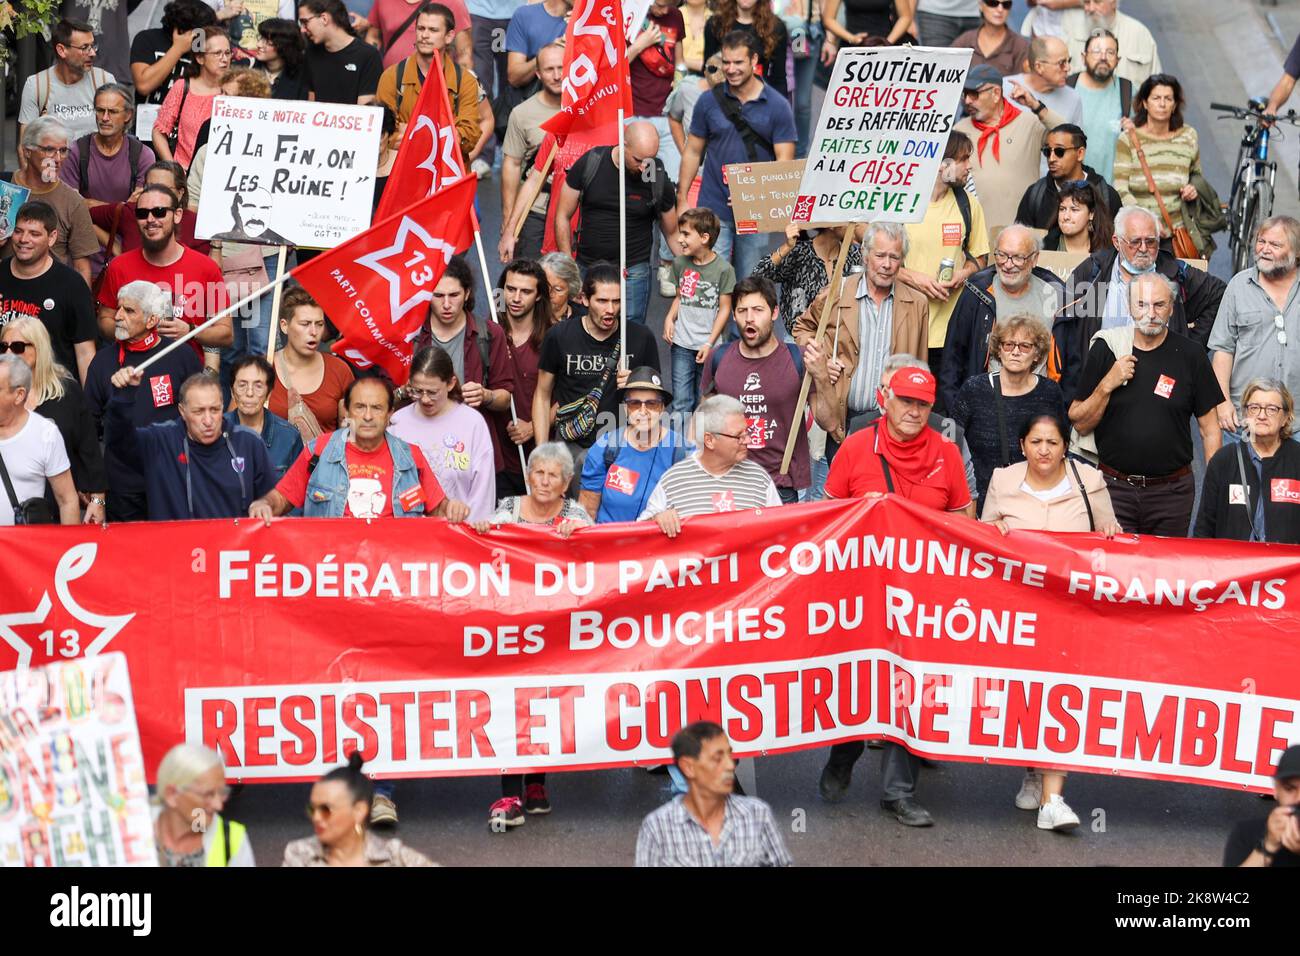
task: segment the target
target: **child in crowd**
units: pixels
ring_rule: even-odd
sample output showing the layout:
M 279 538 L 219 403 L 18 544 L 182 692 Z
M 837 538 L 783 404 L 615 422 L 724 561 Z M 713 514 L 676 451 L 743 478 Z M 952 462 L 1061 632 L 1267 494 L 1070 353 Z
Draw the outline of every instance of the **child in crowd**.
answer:
M 673 396 L 672 411 L 681 416 L 689 416 L 698 404 L 701 371 L 711 349 L 719 342 L 730 318 L 736 275 L 730 263 L 712 250 L 722 228 L 718 216 L 706 207 L 685 210 L 678 218 L 679 242 L 685 253 L 676 257 L 672 265 L 673 279 L 678 291 L 665 321 L 664 339 L 671 344 Z

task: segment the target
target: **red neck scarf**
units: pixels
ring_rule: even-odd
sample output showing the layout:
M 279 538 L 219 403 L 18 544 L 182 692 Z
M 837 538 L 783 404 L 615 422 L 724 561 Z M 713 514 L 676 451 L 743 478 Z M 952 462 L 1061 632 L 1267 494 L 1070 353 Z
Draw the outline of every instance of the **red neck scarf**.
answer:
M 927 425 L 917 437 L 908 441 L 897 440 L 890 431 L 886 421 L 882 418 L 877 429 L 876 449 L 888 462 L 896 477 L 908 483 L 909 489 L 899 488 L 898 492 L 907 497 L 911 486 L 917 485 L 930 475 L 941 460 L 943 437 Z
M 134 353 L 148 351 L 159 344 L 161 338 L 155 331 L 151 330 L 147 334 L 135 341 L 124 341 L 119 343 L 119 366 L 125 359 L 125 353 L 130 352 Z
M 1008 125 L 1019 116 L 1021 111 L 1008 100 L 1004 100 L 1002 117 L 994 124 L 985 124 L 971 117 L 973 125 L 980 133 L 977 145 L 977 156 L 981 164 L 983 163 L 983 151 L 987 142 L 991 139 L 993 143 L 992 154 L 994 162 L 1000 161 L 1000 130 Z

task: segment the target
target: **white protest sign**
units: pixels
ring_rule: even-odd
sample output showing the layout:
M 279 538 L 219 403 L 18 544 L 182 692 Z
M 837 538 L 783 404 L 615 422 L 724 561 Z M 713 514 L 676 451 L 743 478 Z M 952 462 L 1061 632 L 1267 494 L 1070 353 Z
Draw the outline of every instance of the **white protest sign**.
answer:
M 198 238 L 331 249 L 370 226 L 378 156 L 382 110 L 378 107 L 222 96 L 215 99 L 195 231 Z
M 624 32 L 629 45 L 634 41 L 640 32 L 640 28 L 645 19 L 653 0 L 630 0 L 623 8 L 624 18 Z
M 965 48 L 841 48 L 835 63 L 832 80 L 816 126 L 792 220 L 799 223 L 829 223 L 873 221 L 920 222 L 924 217 L 973 51 Z
M 157 866 L 157 860 L 144 766 L 125 654 L 116 652 L 0 674 L 0 866 Z
M 158 114 L 161 108 L 160 104 L 136 104 L 135 136 L 152 149 L 152 132 Z

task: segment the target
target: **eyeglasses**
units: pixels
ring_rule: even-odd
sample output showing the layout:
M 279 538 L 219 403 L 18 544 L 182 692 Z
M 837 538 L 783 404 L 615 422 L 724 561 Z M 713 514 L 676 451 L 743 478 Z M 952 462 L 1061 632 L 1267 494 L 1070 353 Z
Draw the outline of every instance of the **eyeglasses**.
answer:
M 233 385 L 233 390 L 238 393 L 245 394 L 254 394 L 266 391 L 268 387 L 266 383 L 262 381 L 246 381 L 244 382 L 235 382 Z
M 967 88 L 962 91 L 962 97 L 967 98 L 976 97 L 989 90 L 999 88 L 993 84 L 986 84 L 978 88 L 974 89 Z
M 207 56 L 212 56 L 221 59 L 230 59 L 233 55 L 233 51 L 229 49 L 215 51 L 209 50 L 203 51 L 202 55 Z
M 142 221 L 148 218 L 153 218 L 161 220 L 165 219 L 175 211 L 175 207 L 141 207 L 137 206 L 135 210 L 135 215 L 137 219 Z
M 56 155 L 61 157 L 65 157 L 69 154 L 70 150 L 68 146 L 57 147 L 53 146 L 38 145 L 30 148 L 32 148 L 47 156 L 52 156 Z
M 98 50 L 98 43 L 88 43 L 90 44 L 76 45 L 67 44 L 66 47 L 72 50 L 76 50 L 83 53 Z
M 1037 253 L 1032 253 L 1028 255 L 1017 255 L 1006 253 L 998 250 L 995 254 L 995 260 L 1000 264 L 1010 264 L 1018 268 L 1023 266 L 1034 258 Z
M 319 13 L 306 18 L 299 18 L 298 23 L 301 28 L 305 28 L 314 20 L 319 18 L 324 15 Z
M 747 442 L 747 433 L 745 432 L 734 434 L 723 432 L 712 432 L 714 435 L 726 437 L 738 442 Z
M 430 389 L 424 389 L 407 386 L 403 390 L 404 394 L 411 397 L 417 401 L 426 398 L 431 401 L 444 394 Z
M 16 355 L 21 355 L 29 348 L 35 348 L 31 343 L 20 341 L 15 341 L 7 343 L 0 341 L 0 355 L 8 351 Z
M 309 802 L 305 808 L 308 819 L 314 819 L 318 812 L 324 820 L 328 821 L 332 815 L 333 809 L 331 805 L 326 803 L 314 804 Z
M 205 802 L 217 798 L 223 803 L 228 800 L 232 791 L 229 786 L 223 786 L 213 789 L 199 791 L 193 789 L 192 785 L 180 788 L 180 789 Z
M 983 0 L 985 6 L 992 8 L 1000 7 L 1005 10 L 1010 11 L 1013 6 L 1014 0 Z
M 1000 350 L 1005 353 L 1032 353 L 1035 349 L 1035 344 L 1030 342 L 1012 342 L 1009 341 L 1000 343 Z
M 1060 159 L 1068 152 L 1082 147 L 1077 147 L 1043 146 L 1040 153 L 1046 158 L 1054 157 Z
M 97 115 L 106 115 L 113 116 L 126 112 L 125 108 L 103 108 L 95 107 L 93 112 Z
M 1120 240 L 1127 245 L 1139 248 L 1157 249 L 1159 242 L 1158 238 L 1152 237 L 1147 237 L 1134 239 L 1130 239 L 1120 235 Z
M 1282 406 L 1271 404 L 1267 405 L 1255 403 L 1252 403 L 1245 406 L 1246 412 L 1252 417 L 1257 417 L 1261 414 L 1266 414 L 1270 417 L 1278 415 L 1284 410 Z
M 665 404 L 662 399 L 627 399 L 624 403 L 629 411 L 637 411 L 643 409 L 654 411 L 660 411 L 664 408 Z
M 1273 321 L 1276 331 L 1276 336 L 1278 344 L 1285 347 L 1287 344 L 1287 337 L 1285 329 L 1285 322 L 1284 317 L 1280 314 L 1275 314 Z
M 1071 59 L 1065 58 L 1058 60 L 1042 60 L 1036 61 L 1036 65 L 1044 65 L 1055 66 L 1059 68 L 1068 68 Z

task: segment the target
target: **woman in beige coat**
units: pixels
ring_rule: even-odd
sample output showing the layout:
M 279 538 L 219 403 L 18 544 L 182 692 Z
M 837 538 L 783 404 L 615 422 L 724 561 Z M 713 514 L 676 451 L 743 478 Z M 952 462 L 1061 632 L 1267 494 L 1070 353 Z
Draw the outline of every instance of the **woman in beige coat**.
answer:
M 986 494 L 982 520 L 995 525 L 1004 535 L 1016 530 L 1101 533 L 1109 538 L 1120 532 L 1102 473 L 1090 465 L 1067 458 L 1068 428 L 1060 419 L 1046 414 L 1030 418 L 1020 429 L 1020 445 L 1026 460 L 994 471 Z M 1037 825 L 1039 829 L 1065 831 L 1079 826 L 1079 819 L 1062 798 L 1066 773 L 1029 769 L 1014 802 L 1019 809 L 1038 810 Z

